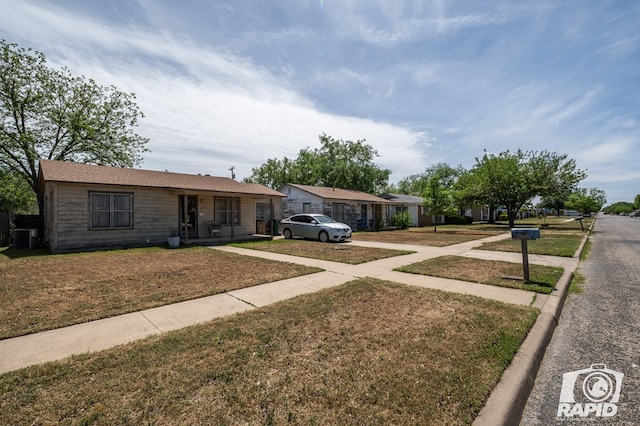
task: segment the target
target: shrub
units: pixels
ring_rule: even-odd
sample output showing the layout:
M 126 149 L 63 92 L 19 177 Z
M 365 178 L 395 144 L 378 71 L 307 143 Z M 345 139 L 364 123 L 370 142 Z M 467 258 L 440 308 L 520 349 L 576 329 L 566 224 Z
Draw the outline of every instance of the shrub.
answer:
M 469 216 L 455 215 L 451 215 L 453 216 L 446 216 L 445 219 L 445 224 L 464 225 L 468 225 L 472 224 L 473 220 L 473 218 Z
M 412 218 L 411 214 L 407 211 L 403 211 L 395 214 L 391 219 L 392 226 L 399 229 L 405 229 L 409 228 L 412 222 Z

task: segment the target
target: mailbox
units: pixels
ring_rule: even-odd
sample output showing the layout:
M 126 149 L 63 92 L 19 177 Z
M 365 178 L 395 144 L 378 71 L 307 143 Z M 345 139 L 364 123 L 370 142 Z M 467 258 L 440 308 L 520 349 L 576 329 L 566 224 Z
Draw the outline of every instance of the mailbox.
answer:
M 540 232 L 539 228 L 512 228 L 511 233 L 512 239 L 517 240 L 535 240 L 540 238 Z

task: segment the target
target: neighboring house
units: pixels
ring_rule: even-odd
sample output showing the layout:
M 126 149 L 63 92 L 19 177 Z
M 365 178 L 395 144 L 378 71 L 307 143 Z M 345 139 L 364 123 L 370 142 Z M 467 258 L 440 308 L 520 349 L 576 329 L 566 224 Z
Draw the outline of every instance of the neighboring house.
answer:
M 44 240 L 53 252 L 75 251 L 102 248 L 128 247 L 164 244 L 172 233 L 179 233 L 183 241 L 218 237 L 224 239 L 242 239 L 258 233 L 270 232 L 271 219 L 280 219 L 283 194 L 258 184 L 241 183 L 230 178 L 174 173 L 46 160 L 41 160 L 39 169 L 40 191 L 44 201 Z
M 387 220 L 386 207 L 390 203 L 383 198 L 360 191 L 295 184 L 286 184 L 278 190 L 286 195 L 282 202 L 282 212 L 284 217 L 288 217 L 294 214 L 305 213 L 319 213 L 327 215 L 340 222 L 346 223 L 354 230 L 371 230 L 384 228 Z
M 389 219 L 394 215 L 403 211 L 408 211 L 412 218 L 411 226 L 415 227 L 427 225 L 430 219 L 423 215 L 423 209 L 422 205 L 423 201 L 422 197 L 403 194 L 385 193 L 379 195 L 380 197 L 385 199 L 392 203 L 387 206 L 387 215 Z
M 469 216 L 473 218 L 473 221 L 489 221 L 490 217 L 490 209 L 487 205 L 482 207 L 475 207 L 471 209 L 467 209 L 465 212 L 465 216 Z M 496 220 L 498 211 L 496 210 L 493 215 L 493 219 Z
M 445 221 L 445 216 L 435 216 L 426 211 L 423 205 L 424 199 L 421 197 L 402 194 L 395 194 L 386 193 L 379 195 L 383 198 L 388 199 L 391 204 L 389 208 L 389 219 L 396 213 L 404 210 L 409 211 L 412 217 L 412 226 L 419 226 L 417 227 L 430 226 L 436 224 L 443 224 Z

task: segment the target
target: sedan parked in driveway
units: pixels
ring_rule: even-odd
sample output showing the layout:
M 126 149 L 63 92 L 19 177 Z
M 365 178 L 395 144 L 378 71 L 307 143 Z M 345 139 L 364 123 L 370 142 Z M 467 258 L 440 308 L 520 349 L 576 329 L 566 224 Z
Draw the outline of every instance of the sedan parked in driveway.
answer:
M 322 242 L 335 241 L 342 241 L 351 237 L 352 233 L 351 227 L 343 223 L 338 222 L 328 216 L 320 214 L 298 214 L 285 219 L 281 220 L 279 227 L 280 231 L 286 239 L 297 237 L 316 239 Z

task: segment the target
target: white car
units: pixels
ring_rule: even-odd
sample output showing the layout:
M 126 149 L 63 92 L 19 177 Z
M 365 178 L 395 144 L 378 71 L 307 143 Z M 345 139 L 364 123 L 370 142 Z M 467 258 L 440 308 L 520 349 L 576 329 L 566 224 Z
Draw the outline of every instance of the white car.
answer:
M 286 239 L 290 239 L 294 237 L 317 239 L 322 242 L 337 241 L 343 241 L 352 236 L 352 230 L 350 226 L 336 221 L 330 217 L 322 214 L 297 214 L 280 221 L 279 229 Z

